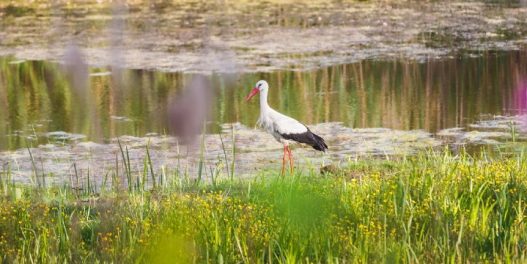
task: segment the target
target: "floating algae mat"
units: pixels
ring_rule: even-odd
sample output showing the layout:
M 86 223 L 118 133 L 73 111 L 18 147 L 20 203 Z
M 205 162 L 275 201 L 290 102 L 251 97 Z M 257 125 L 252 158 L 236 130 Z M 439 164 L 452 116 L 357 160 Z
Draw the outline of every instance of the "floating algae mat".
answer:
M 180 144 L 175 137 L 152 135 L 144 137 L 124 136 L 112 139 L 110 143 L 103 144 L 86 141 L 81 141 L 66 143 L 58 141 L 33 147 L 0 153 L 0 161 L 3 167 L 2 177 L 7 177 L 7 171 L 11 179 L 18 182 L 56 184 L 86 185 L 88 180 L 95 185 L 107 183 L 127 173 L 151 181 L 151 172 L 155 174 L 158 182 L 198 178 L 201 164 L 201 178 L 224 177 L 247 177 L 266 170 L 278 171 L 281 165 L 282 146 L 270 135 L 262 131 L 236 123 L 223 125 L 221 134 L 209 134 L 199 138 L 190 146 Z M 299 170 L 318 170 L 321 166 L 329 164 L 345 164 L 361 158 L 389 158 L 415 154 L 420 151 L 436 150 L 447 145 L 505 144 L 511 140 L 511 133 L 491 131 L 464 130 L 460 128 L 446 129 L 434 134 L 420 130 L 398 130 L 383 128 L 350 128 L 338 123 L 323 123 L 311 126 L 314 132 L 325 138 L 329 146 L 328 154 L 324 154 L 305 147 L 293 147 L 293 153 Z M 501 117 L 502 122 L 518 122 L 519 117 Z M 49 133 L 42 136 L 66 136 L 62 133 Z M 122 184 L 126 179 L 116 179 Z M 525 136 L 517 138 L 525 140 Z
M 210 63 L 210 56 L 203 56 L 210 50 L 228 50 L 236 54 L 237 70 L 241 72 L 263 72 L 283 70 L 313 69 L 356 62 L 366 59 L 390 59 L 421 60 L 450 57 L 459 51 L 504 50 L 514 50 L 526 44 L 525 6 L 514 0 L 458 1 L 290 1 L 206 1 L 192 0 L 151 2 L 147 1 L 129 1 L 120 9 L 113 6 L 114 1 L 90 1 L 58 2 L 51 4 L 47 1 L 1 1 L 0 6 L 0 55 L 14 55 L 19 59 L 60 61 L 65 49 L 74 39 L 84 50 L 88 64 L 100 66 L 110 65 L 117 60 L 126 68 L 151 69 L 174 72 L 188 72 L 221 71 L 227 69 L 221 64 Z

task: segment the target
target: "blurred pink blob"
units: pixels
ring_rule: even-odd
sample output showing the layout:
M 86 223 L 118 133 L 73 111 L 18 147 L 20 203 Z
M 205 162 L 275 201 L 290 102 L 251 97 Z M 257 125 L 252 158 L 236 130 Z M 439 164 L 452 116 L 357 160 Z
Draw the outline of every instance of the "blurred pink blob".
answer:
M 204 132 L 205 123 L 210 117 L 212 109 L 213 97 L 213 92 L 210 79 L 202 75 L 196 75 L 187 86 L 186 85 L 182 93 L 169 101 L 170 105 L 168 109 L 168 124 L 170 133 L 175 136 L 184 144 L 190 144 L 195 143 L 195 139 Z
M 88 66 L 84 60 L 84 56 L 82 52 L 78 46 L 72 41 L 67 47 L 63 55 L 62 68 L 76 96 L 84 101 L 87 100 L 89 88 L 89 71 Z
M 513 108 L 518 114 L 522 114 L 526 112 L 527 112 L 527 81 L 520 81 L 518 86 L 515 91 L 513 96 Z
M 518 82 L 518 86 L 514 92 L 512 102 L 513 102 L 512 109 L 516 114 L 520 115 L 519 120 L 518 118 L 519 124 L 519 128 L 523 131 L 527 131 L 527 114 L 526 116 L 527 110 L 527 80 L 523 80 Z

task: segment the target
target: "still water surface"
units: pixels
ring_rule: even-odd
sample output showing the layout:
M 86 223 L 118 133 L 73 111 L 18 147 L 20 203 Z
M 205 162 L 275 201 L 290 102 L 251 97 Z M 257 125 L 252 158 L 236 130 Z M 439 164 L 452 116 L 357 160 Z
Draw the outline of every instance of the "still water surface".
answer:
M 527 50 L 495 52 L 490 51 L 453 58 L 435 59 L 423 61 L 394 60 L 386 61 L 364 61 L 357 63 L 322 68 L 310 71 L 279 71 L 263 73 L 246 73 L 235 77 L 216 74 L 210 77 L 215 90 L 211 124 L 208 128 L 211 133 L 220 131 L 221 124 L 239 122 L 250 127 L 254 126 L 259 113 L 257 100 L 246 104 L 244 98 L 254 84 L 260 79 L 266 79 L 270 85 L 270 105 L 276 109 L 309 124 L 315 124 L 336 121 L 353 128 L 381 127 L 404 130 L 422 129 L 434 133 L 444 128 L 465 127 L 486 115 L 502 115 L 517 114 L 524 105 L 517 95 L 527 80 Z M 144 136 L 149 133 L 165 134 L 167 130 L 167 109 L 172 97 L 177 97 L 183 88 L 192 78 L 192 74 L 137 70 L 124 70 L 111 73 L 111 69 L 91 68 L 85 78 L 89 84 L 83 87 L 82 76 L 67 76 L 65 68 L 58 64 L 44 61 L 19 61 L 9 57 L 0 59 L 0 150 L 17 149 L 25 146 L 49 143 L 49 132 L 64 131 L 76 139 L 105 142 L 119 135 Z

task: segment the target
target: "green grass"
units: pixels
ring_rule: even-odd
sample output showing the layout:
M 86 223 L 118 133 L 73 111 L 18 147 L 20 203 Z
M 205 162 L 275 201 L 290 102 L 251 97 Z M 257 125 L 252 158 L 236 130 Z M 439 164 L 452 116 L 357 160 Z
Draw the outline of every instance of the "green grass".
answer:
M 521 154 L 503 158 L 473 157 L 464 154 L 456 156 L 445 153 L 424 153 L 413 157 L 390 161 L 369 160 L 356 162 L 334 174 L 321 175 L 316 171 L 284 177 L 278 176 L 279 172 L 268 172 L 247 180 L 233 180 L 228 176 L 215 178 L 214 184 L 202 181 L 160 185 L 154 190 L 110 188 L 94 193 L 56 187 L 39 188 L 12 184 L 5 171 L 0 181 L 0 257 L 3 262 L 37 263 L 104 262 L 127 263 L 276 263 L 425 262 L 526 262 L 527 230 L 525 220 L 527 189 L 527 158 Z

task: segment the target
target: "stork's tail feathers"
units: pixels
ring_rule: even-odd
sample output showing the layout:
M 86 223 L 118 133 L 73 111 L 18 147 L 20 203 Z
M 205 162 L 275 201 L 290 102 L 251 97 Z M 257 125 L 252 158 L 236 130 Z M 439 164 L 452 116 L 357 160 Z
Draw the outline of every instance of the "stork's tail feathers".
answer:
M 325 142 L 323 138 L 311 132 L 314 138 L 314 141 L 312 145 L 313 148 L 320 151 L 327 152 L 325 151 L 329 148 L 328 147 Z

